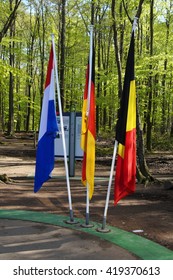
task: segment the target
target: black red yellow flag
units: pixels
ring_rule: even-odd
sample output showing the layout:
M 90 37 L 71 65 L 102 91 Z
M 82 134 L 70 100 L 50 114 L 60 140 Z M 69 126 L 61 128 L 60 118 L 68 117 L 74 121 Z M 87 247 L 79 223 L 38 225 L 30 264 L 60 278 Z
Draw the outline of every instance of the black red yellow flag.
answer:
M 134 29 L 132 32 L 129 50 L 127 59 L 123 90 L 120 103 L 120 108 L 118 112 L 118 119 L 116 127 L 116 139 L 118 142 L 118 155 L 117 159 L 115 180 L 114 191 L 114 204 L 117 204 L 118 201 L 127 195 L 135 191 L 136 171 L 136 92 L 134 72 Z

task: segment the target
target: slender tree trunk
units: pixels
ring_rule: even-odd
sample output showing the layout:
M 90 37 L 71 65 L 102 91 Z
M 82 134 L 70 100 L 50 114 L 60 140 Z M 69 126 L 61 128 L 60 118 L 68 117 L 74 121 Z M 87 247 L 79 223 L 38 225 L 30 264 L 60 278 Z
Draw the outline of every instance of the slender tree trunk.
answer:
M 150 173 L 147 165 L 146 160 L 144 155 L 145 155 L 144 147 L 143 132 L 141 127 L 141 123 L 140 118 L 139 111 L 138 107 L 139 109 L 138 101 L 137 104 L 137 140 L 137 154 L 138 158 L 137 163 L 138 161 L 137 168 L 137 178 L 139 182 L 142 182 L 154 180 Z
M 3 122 L 4 124 L 3 117 L 3 96 L 1 92 L 0 97 L 0 134 L 2 134 L 3 130 Z M 0 93 L 1 91 L 1 81 L 0 83 Z
M 13 135 L 14 133 L 14 78 L 12 72 L 10 72 L 9 81 L 9 114 L 8 129 L 8 133 L 9 135 Z M 11 67 L 14 67 L 14 44 L 13 40 L 10 42 L 10 46 L 9 63 Z M 14 20 L 10 27 L 10 37 L 12 40 L 14 36 L 15 30 L 15 23 Z M 13 0 L 11 0 L 9 1 L 10 7 L 11 12 L 12 10 L 12 4 Z
M 153 95 L 153 79 L 152 74 L 153 70 L 152 61 L 149 66 L 150 72 L 149 78 L 148 81 L 148 88 L 149 92 L 148 99 L 148 105 L 146 121 L 147 121 L 147 125 L 146 142 L 146 146 L 148 151 L 151 151 L 152 147 L 152 113 Z M 154 15 L 153 11 L 154 5 L 154 0 L 151 0 L 150 7 L 150 56 L 152 59 L 153 53 L 153 30 L 154 32 L 153 25 Z
M 170 114 L 169 118 L 170 122 L 170 136 L 172 139 L 173 135 L 173 114 Z M 169 88 L 172 89 L 173 77 L 173 76 L 171 73 L 170 82 Z M 173 106 L 172 102 L 169 102 L 169 109 L 172 113 L 173 111 Z M 170 97 L 171 99 L 171 96 Z
M 28 71 L 29 77 L 28 81 L 27 94 L 28 99 L 27 106 L 26 126 L 26 131 L 29 131 L 30 127 L 31 113 L 32 93 L 32 87 L 33 87 L 32 83 L 34 75 L 33 72 L 34 67 L 33 64 L 34 50 L 34 46 L 38 24 L 38 16 L 39 18 L 38 12 L 35 18 L 34 26 L 33 27 L 32 18 L 32 10 L 30 6 L 30 41 L 28 45 L 29 50 L 28 51 Z
M 113 24 L 112 22 L 113 34 L 114 45 L 116 61 L 118 73 L 118 93 L 119 97 L 121 97 L 122 91 L 122 76 L 121 59 L 119 50 L 118 41 L 117 26 L 116 19 L 115 4 L 115 0 L 112 0 L 111 10 L 112 14 L 112 18 Z
M 39 40 L 40 58 L 41 68 L 40 83 L 40 87 L 39 85 L 40 91 L 40 109 L 42 106 L 42 101 L 44 89 L 45 77 L 44 70 L 45 52 L 45 25 L 44 8 L 43 3 L 42 3 L 41 8 L 41 17 L 42 18 L 38 17 L 38 26 Z M 44 1 L 40 1 L 42 2 L 43 2 Z
M 66 22 L 65 18 L 66 11 L 65 7 L 66 3 L 66 0 L 62 0 L 61 5 L 61 35 L 60 46 L 61 52 L 60 50 L 61 55 L 60 60 L 60 90 L 61 94 L 62 110 L 64 110 L 64 105 L 65 87 L 65 28 Z
M 123 4 L 121 1 L 120 5 L 119 10 L 121 20 L 120 31 L 120 52 L 119 50 L 120 54 L 120 59 L 122 65 L 123 50 L 124 44 L 124 33 L 125 25 L 125 21 L 123 21 L 123 10 L 122 12 L 123 8 Z
M 171 125 L 170 130 L 170 137 L 173 138 L 173 115 L 171 115 L 171 118 L 170 123 L 171 121 L 170 127 Z M 171 104 L 171 108 L 173 112 L 173 104 Z
M 21 80 L 20 76 L 17 76 L 16 79 L 16 91 L 19 97 L 18 96 L 17 107 L 17 118 L 16 127 L 16 131 L 20 131 L 21 129 L 21 107 L 20 102 L 21 98 L 19 92 L 20 94 L 20 78 Z M 20 65 L 21 64 L 20 59 L 16 64 L 16 66 L 19 70 L 19 72 L 21 68 Z M 21 45 L 23 44 L 19 43 L 18 45 L 18 49 L 19 47 L 21 51 Z
M 163 95 L 162 104 L 162 118 L 161 129 L 161 133 L 164 134 L 166 132 L 167 128 L 167 117 L 166 112 L 167 106 L 166 89 L 166 77 L 168 61 L 167 56 L 168 52 L 167 47 L 169 42 L 170 26 L 170 18 L 171 2 L 170 5 L 170 10 L 167 10 L 166 27 L 166 34 L 165 51 L 165 57 L 166 55 L 164 62 L 164 72 L 162 80 L 162 84 L 163 92 L 162 97 Z
M 108 40 L 106 40 L 103 36 L 102 43 L 102 61 L 104 73 L 105 77 L 107 77 L 108 73 L 109 61 L 110 53 L 110 49 L 112 33 L 112 29 L 110 29 L 108 37 Z M 103 126 L 105 130 L 106 128 L 106 126 L 109 125 L 109 108 L 106 101 L 107 99 L 108 90 L 107 87 L 107 81 L 105 80 L 103 84 L 103 93 L 105 102 L 103 104 Z M 105 42 L 105 41 L 108 41 L 106 45 Z

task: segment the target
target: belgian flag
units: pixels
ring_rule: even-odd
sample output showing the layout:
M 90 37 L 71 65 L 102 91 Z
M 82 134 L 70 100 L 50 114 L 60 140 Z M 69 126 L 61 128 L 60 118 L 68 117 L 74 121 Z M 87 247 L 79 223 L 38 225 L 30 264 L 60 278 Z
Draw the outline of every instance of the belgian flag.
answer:
M 118 154 L 117 159 L 115 180 L 114 191 L 114 204 L 117 204 L 118 201 L 127 195 L 135 191 L 136 171 L 136 90 L 135 86 L 134 65 L 134 29 L 132 32 L 129 50 L 127 59 L 123 90 L 120 103 L 120 108 L 118 112 L 118 119 L 116 127 L 116 139 L 118 143 Z
M 86 82 L 85 84 L 84 95 L 82 112 L 82 116 L 81 139 L 81 148 L 84 152 L 83 160 L 82 165 L 82 182 L 84 185 L 89 187 L 89 197 L 91 200 L 94 190 L 94 185 L 95 163 L 95 149 L 96 127 L 96 116 L 95 93 L 95 63 L 94 65 L 95 58 L 94 53 L 94 49 L 93 47 L 92 63 L 91 67 L 92 71 L 91 76 L 91 83 L 89 83 L 89 76 L 90 66 L 88 62 L 88 64 L 86 74 Z M 89 90 L 90 92 L 90 99 L 89 96 Z

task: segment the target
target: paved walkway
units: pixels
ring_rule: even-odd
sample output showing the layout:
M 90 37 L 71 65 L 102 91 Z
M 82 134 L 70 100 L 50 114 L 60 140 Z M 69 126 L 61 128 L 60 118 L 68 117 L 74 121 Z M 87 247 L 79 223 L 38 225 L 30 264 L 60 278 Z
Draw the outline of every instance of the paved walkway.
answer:
M 132 260 L 137 258 L 129 252 L 111 243 L 79 231 L 76 231 L 58 226 L 49 225 L 41 223 L 29 222 L 27 221 L 0 219 L 0 260 L 30 260 L 28 259 L 37 260 L 90 260 L 88 259 L 98 260 L 110 259 L 108 260 L 119 259 L 125 260 L 127 259 Z
M 107 260 L 133 260 L 137 259 L 152 260 L 173 260 L 173 252 L 162 246 L 149 240 L 134 234 L 119 229 L 115 227 L 109 227 L 110 232 L 106 233 L 99 232 L 97 229 L 101 227 L 101 225 L 97 223 L 93 223 L 93 227 L 89 228 L 80 227 L 85 222 L 80 219 L 76 219 L 77 224 L 67 224 L 68 218 L 64 216 L 40 212 L 16 210 L 0 210 L 0 260 L 29 259 L 38 259 L 36 260 L 47 259 L 49 260 L 54 259 L 72 259 L 76 260 L 80 259 Z

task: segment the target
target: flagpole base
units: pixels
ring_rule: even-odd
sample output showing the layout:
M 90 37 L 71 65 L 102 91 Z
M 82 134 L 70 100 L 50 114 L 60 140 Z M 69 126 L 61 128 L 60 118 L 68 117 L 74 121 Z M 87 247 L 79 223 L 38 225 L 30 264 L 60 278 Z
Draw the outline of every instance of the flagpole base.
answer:
M 86 213 L 86 223 L 85 224 L 81 224 L 81 227 L 86 228 L 90 228 L 94 226 L 94 225 L 89 223 L 89 213 Z
M 95 226 L 92 224 L 81 224 L 81 227 L 86 228 L 91 228 Z
M 68 220 L 70 221 L 66 220 L 68 221 L 63 221 L 67 224 L 78 224 L 80 222 L 73 220 Z
M 103 220 L 102 227 L 101 228 L 97 228 L 97 231 L 100 232 L 105 233 L 109 233 L 110 231 L 110 229 L 106 228 L 106 217 L 104 217 Z
M 63 222 L 66 222 L 64 223 L 71 224 L 78 224 L 79 222 L 74 220 L 73 214 L 73 210 L 70 210 L 70 219 L 68 222 L 68 220 Z
M 109 233 L 111 230 L 110 229 L 101 227 L 102 228 L 99 228 L 95 229 L 99 232 L 104 233 Z

